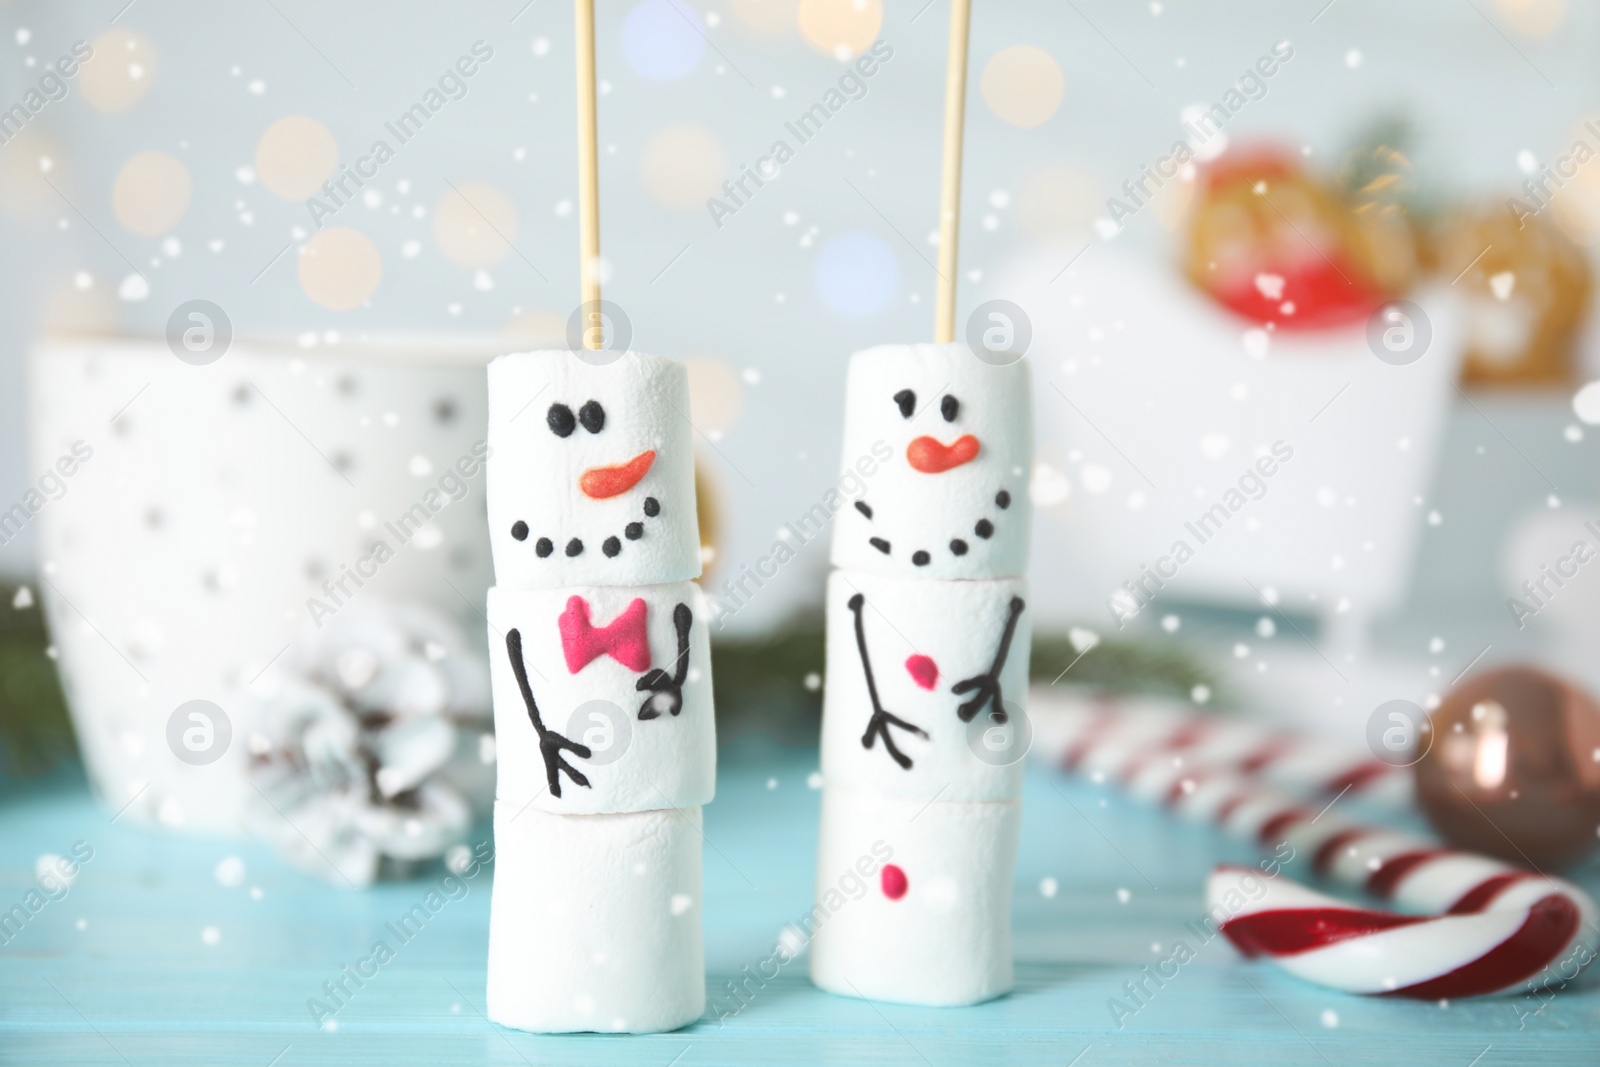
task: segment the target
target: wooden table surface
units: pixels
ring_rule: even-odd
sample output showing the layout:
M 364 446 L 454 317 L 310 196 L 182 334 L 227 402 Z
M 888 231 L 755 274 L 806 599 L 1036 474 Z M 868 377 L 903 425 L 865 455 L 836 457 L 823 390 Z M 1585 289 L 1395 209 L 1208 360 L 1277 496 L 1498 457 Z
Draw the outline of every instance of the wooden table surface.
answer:
M 869 1003 L 820 993 L 806 981 L 803 958 L 789 965 L 736 1015 L 665 1035 L 540 1037 L 498 1028 L 482 1015 L 490 873 L 474 878 L 320 1029 L 307 1003 L 437 884 L 444 870 L 363 892 L 334 889 L 285 867 L 254 843 L 198 839 L 114 822 L 72 777 L 0 801 L 0 911 L 23 899 L 41 853 L 67 854 L 78 840 L 95 850 L 66 896 L 47 905 L 0 949 L 0 1063 L 177 1065 L 442 1064 L 748 1065 L 817 1064 L 1204 1064 L 1421 1065 L 1600 1064 L 1600 975 L 1593 970 L 1548 1002 L 1515 997 L 1441 1004 L 1357 998 L 1324 991 L 1239 957 L 1221 940 L 1202 945 L 1184 925 L 1200 916 L 1203 876 L 1219 858 L 1250 859 L 1239 846 L 1083 783 L 1030 767 L 1015 903 L 1018 985 L 1010 996 L 970 1009 L 938 1010 Z M 710 993 L 770 954 L 782 927 L 809 909 L 819 794 L 806 784 L 817 754 L 748 742 L 724 757 L 717 801 L 706 810 L 705 919 Z M 1107 1002 L 1182 937 L 1197 956 L 1120 1027 Z M 244 861 L 243 884 L 225 887 L 213 873 L 228 856 Z M 1600 863 L 1592 861 L 1575 876 L 1592 890 L 1600 888 Z

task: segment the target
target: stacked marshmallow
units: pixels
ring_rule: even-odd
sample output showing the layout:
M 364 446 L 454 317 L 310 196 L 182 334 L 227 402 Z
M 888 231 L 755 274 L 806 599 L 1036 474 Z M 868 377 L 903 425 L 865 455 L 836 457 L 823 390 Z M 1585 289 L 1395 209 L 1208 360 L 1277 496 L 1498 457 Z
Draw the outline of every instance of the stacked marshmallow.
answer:
M 961 1006 L 998 996 L 1013 986 L 1010 902 L 1019 828 L 1031 614 L 1027 611 L 1025 578 L 1031 513 L 1027 491 L 1033 457 L 1029 368 L 1020 360 L 998 366 L 957 345 L 882 346 L 854 355 L 848 371 L 842 485 L 866 487 L 836 518 L 827 599 L 827 665 L 821 747 L 824 784 L 811 967 L 812 981 L 831 992 L 912 1004 Z M 874 879 L 865 897 L 850 900 L 835 887 L 851 875 Z
M 540 1032 L 645 1032 L 675 1029 L 700 1017 L 705 997 L 701 909 L 701 811 L 715 790 L 715 740 L 706 610 L 695 579 L 701 571 L 686 374 L 682 365 L 647 355 L 556 351 L 507 355 L 490 363 L 487 507 L 497 585 L 489 591 L 488 615 L 498 771 L 495 811 L 496 867 L 491 913 L 487 997 L 489 1018 L 508 1026 Z

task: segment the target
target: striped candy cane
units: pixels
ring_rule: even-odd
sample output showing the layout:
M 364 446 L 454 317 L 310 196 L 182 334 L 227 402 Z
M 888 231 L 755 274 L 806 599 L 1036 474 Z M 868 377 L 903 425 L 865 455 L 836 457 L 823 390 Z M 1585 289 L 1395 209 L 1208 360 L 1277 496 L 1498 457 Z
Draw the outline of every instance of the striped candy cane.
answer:
M 1151 707 L 1087 709 L 1053 695 L 1036 695 L 1030 706 L 1038 749 L 1066 769 L 1116 782 L 1134 795 L 1268 848 L 1308 857 L 1314 874 L 1422 914 L 1410 914 L 1358 907 L 1251 867 L 1220 865 L 1207 882 L 1209 919 L 1247 956 L 1267 957 L 1306 981 L 1353 993 L 1436 999 L 1483 995 L 1567 980 L 1592 959 L 1600 939 L 1600 915 L 1592 898 L 1572 883 L 1450 848 L 1420 836 L 1356 823 L 1331 813 L 1332 802 L 1345 792 L 1370 789 L 1394 797 L 1398 774 L 1361 769 L 1371 761 L 1343 755 L 1315 757 L 1313 743 L 1248 724 Z M 1298 792 L 1287 792 L 1278 781 L 1294 782 Z
M 1128 782 L 1146 763 L 1179 757 L 1194 777 L 1223 771 L 1259 780 L 1310 796 L 1360 795 L 1375 803 L 1404 807 L 1411 800 L 1411 778 L 1407 770 L 1376 759 L 1367 753 L 1235 717 L 1197 712 L 1169 701 L 1154 699 L 1082 698 L 1053 691 L 1043 699 L 1047 710 L 1035 716 L 1035 749 L 1068 770 Z

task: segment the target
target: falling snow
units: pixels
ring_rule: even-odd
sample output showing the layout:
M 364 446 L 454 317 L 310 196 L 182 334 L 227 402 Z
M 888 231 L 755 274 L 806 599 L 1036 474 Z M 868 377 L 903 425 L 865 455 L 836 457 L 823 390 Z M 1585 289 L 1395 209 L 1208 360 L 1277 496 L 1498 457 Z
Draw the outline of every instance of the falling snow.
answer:
M 215 879 L 219 885 L 229 888 L 234 888 L 242 885 L 246 878 L 246 868 L 243 860 L 236 856 L 228 856 L 218 862 L 213 873 Z

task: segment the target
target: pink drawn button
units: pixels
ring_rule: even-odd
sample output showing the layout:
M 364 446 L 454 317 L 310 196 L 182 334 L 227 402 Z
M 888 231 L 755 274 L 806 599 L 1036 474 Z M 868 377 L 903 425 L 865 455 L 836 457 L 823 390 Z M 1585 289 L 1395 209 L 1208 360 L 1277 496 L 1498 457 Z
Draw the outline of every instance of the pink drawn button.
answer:
M 937 683 L 939 672 L 934 660 L 926 655 L 918 654 L 912 654 L 905 662 L 905 667 L 915 683 L 925 690 L 932 691 Z

